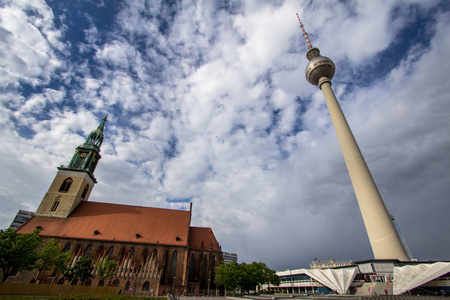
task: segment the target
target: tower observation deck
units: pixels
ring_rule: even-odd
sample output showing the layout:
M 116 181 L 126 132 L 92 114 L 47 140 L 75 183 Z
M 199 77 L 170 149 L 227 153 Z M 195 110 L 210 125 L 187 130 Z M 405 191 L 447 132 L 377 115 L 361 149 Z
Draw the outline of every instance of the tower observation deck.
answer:
M 380 194 L 371 174 L 348 124 L 331 86 L 331 80 L 335 73 L 335 64 L 331 59 L 320 55 L 319 49 L 312 46 L 300 18 L 297 13 L 298 19 L 304 36 L 308 46 L 308 50 L 306 55 L 309 61 L 305 71 L 305 75 L 308 82 L 319 87 L 322 91 L 339 141 L 359 206 L 370 242 L 375 259 L 397 259 L 401 261 L 409 261 L 410 259 L 400 238 L 393 224 L 389 213 Z

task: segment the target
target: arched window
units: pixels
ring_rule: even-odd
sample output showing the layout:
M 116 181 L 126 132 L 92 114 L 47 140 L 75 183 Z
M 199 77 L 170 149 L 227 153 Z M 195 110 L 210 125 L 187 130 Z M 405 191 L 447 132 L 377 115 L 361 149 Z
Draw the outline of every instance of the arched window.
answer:
M 107 255 L 109 260 L 111 260 L 113 256 L 114 251 L 114 247 L 112 246 L 108 249 L 108 253 Z
M 155 248 L 153 252 L 153 258 L 156 259 L 157 255 L 157 249 Z
M 174 278 L 176 274 L 177 256 L 177 251 L 175 250 L 172 255 L 171 261 L 169 274 L 169 278 Z
M 59 192 L 68 192 L 73 181 L 71 178 L 66 178 L 61 185 L 59 189 Z
M 125 287 L 125 291 L 131 290 L 130 289 L 130 281 L 127 281 Z
M 87 183 L 81 195 L 81 198 L 84 199 L 85 199 L 85 197 L 89 189 L 89 185 Z
M 133 246 L 130 250 L 129 257 L 132 258 L 133 258 L 135 250 Z
M 189 269 L 188 282 L 194 282 L 195 274 L 195 259 L 194 255 L 191 255 L 189 263 Z
M 113 287 L 118 287 L 119 285 L 119 280 L 117 279 L 115 279 L 112 284 Z
M 84 252 L 84 256 L 87 257 L 89 257 L 90 254 L 92 249 L 92 244 L 91 244 L 87 246 Z
M 202 280 L 205 284 L 206 283 L 207 277 L 208 264 L 207 266 L 208 260 L 207 255 L 204 255 L 203 259 L 202 274 Z
M 69 251 L 71 247 L 71 244 L 70 243 L 66 243 L 62 251 L 62 253 L 70 252 Z
M 60 201 L 61 197 L 59 195 L 55 200 L 50 210 L 51 212 L 55 212 L 57 209 L 60 203 Z
M 98 284 L 98 286 L 104 286 L 104 280 L 100 280 Z
M 142 287 L 142 291 L 149 291 L 149 281 L 148 281 L 144 282 L 144 283 Z

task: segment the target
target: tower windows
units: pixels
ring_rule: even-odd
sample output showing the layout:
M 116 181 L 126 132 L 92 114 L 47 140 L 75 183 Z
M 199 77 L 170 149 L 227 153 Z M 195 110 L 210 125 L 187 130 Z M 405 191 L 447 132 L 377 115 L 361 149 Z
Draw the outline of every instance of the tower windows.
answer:
M 64 192 L 64 193 L 68 192 L 73 181 L 71 178 L 66 178 L 61 185 L 59 189 L 59 192 Z
M 57 209 L 60 203 L 60 201 L 61 197 L 59 195 L 55 200 L 50 210 L 51 212 L 55 212 Z
M 81 198 L 84 200 L 87 193 L 89 189 L 89 185 L 87 183 L 81 195 Z

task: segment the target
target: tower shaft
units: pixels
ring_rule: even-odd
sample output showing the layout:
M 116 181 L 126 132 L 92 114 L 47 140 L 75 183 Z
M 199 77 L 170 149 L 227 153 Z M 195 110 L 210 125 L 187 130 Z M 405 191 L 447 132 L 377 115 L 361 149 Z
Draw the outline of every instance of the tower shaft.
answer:
M 396 230 L 386 207 L 370 172 L 355 139 L 334 93 L 331 86 L 331 81 L 328 77 L 324 76 L 319 79 L 318 84 L 322 91 L 339 141 L 352 183 L 370 242 L 375 259 L 398 259 L 402 261 L 410 261 L 409 257 L 401 240 Z

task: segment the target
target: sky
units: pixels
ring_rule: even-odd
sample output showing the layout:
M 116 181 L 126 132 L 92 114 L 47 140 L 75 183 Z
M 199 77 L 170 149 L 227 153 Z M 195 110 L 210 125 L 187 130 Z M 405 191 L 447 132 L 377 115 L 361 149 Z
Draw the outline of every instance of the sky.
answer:
M 100 161 L 95 172 L 98 183 L 90 196 L 91 201 L 187 210 L 193 204 L 192 226 L 211 227 L 223 250 L 237 253 L 239 262 L 263 261 L 275 271 L 308 267 L 313 258 L 360 261 L 374 258 L 338 141 L 321 90 L 305 81 L 307 47 L 295 13 L 300 16 L 313 46 L 320 48 L 322 55 L 332 58 L 336 65 L 333 88 L 389 211 L 395 217 L 414 257 L 420 260 L 450 260 L 450 198 L 450 92 L 448 88 L 450 73 L 450 1 L 331 1 L 74 1 L 5 0 L 0 4 L 0 228 L 7 228 L 19 209 L 35 211 L 55 176 L 58 166 L 68 164 L 75 150 L 108 114 Z

